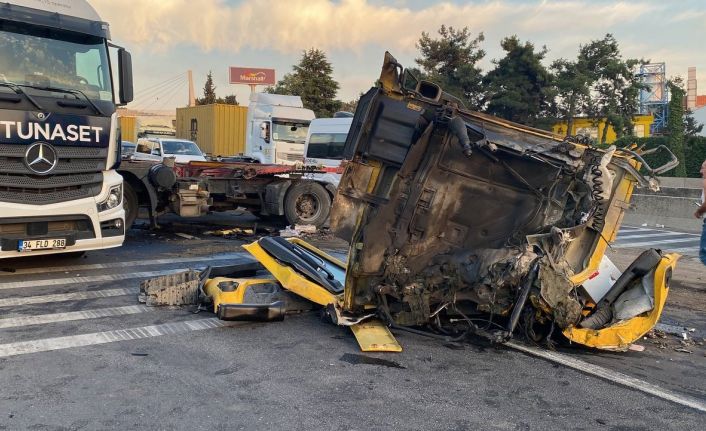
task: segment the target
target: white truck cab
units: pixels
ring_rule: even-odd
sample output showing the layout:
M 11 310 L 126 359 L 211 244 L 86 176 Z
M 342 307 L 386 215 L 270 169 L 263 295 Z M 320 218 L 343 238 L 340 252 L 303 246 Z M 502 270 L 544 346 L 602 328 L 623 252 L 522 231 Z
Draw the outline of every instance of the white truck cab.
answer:
M 123 205 L 123 178 L 115 171 L 121 161 L 116 106 L 128 104 L 133 98 L 131 57 L 127 51 L 112 44 L 109 27 L 86 0 L 5 0 L 0 3 L 0 260 L 28 254 L 37 255 L 86 251 L 121 246 L 125 237 L 125 213 Z M 111 49 L 117 49 L 116 55 L 111 54 Z M 111 64 L 111 57 L 118 61 Z
M 310 122 L 315 118 L 314 112 L 304 108 L 300 97 L 296 96 L 259 93 L 253 93 L 250 97 L 250 103 L 248 107 L 245 156 L 246 155 L 253 158 L 264 164 L 280 164 L 291 165 L 303 162 L 304 148 Z

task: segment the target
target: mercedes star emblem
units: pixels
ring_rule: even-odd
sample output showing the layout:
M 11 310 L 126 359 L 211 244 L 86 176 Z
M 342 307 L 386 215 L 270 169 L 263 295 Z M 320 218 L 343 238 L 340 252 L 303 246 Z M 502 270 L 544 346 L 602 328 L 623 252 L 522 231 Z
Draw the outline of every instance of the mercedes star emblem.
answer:
M 34 173 L 40 175 L 47 175 L 56 167 L 58 160 L 58 156 L 55 149 L 47 143 L 40 142 L 31 145 L 27 150 L 25 156 L 25 165 Z

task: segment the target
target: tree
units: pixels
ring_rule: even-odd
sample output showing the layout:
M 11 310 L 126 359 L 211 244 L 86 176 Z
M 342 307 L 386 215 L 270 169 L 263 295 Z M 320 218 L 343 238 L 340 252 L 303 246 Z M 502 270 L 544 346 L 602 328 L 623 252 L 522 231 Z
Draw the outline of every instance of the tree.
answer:
M 675 169 L 674 174 L 677 177 L 686 177 L 685 142 L 684 136 L 685 134 L 684 109 L 684 100 L 685 92 L 682 87 L 680 78 L 669 82 L 668 85 L 671 96 L 669 107 L 666 129 L 668 137 L 668 146 L 680 162 L 679 166 Z
M 547 52 L 546 46 L 537 53 L 533 44 L 529 42 L 522 43 L 515 35 L 502 40 L 501 46 L 506 53 L 504 58 L 494 62 L 496 67 L 486 75 L 483 82 L 486 88 L 487 112 L 514 122 L 536 126 L 548 126 L 542 123 L 552 116 L 554 96 L 550 72 L 541 64 Z
M 633 132 L 632 119 L 639 106 L 639 92 L 645 87 L 641 82 L 639 76 L 633 72 L 638 64 L 645 64 L 644 60 L 631 59 L 623 60 L 616 40 L 611 34 L 607 34 L 603 39 L 593 41 L 581 48 L 581 56 L 587 70 L 593 71 L 592 98 L 586 113 L 597 119 L 605 119 L 605 124 L 600 139 L 600 144 L 605 144 L 609 126 L 612 126 L 618 138 L 626 134 L 630 136 Z
M 479 33 L 475 38 L 471 39 L 470 30 L 466 27 L 460 30 L 442 25 L 438 31 L 439 39 L 433 39 L 428 33 L 424 32 L 416 45 L 420 52 L 420 57 L 415 60 L 421 68 L 419 77 L 437 83 L 447 92 L 461 99 L 470 108 L 479 109 L 483 98 L 482 75 L 482 70 L 475 65 L 485 57 L 485 51 L 479 48 L 480 43 L 484 41 L 484 33 Z
M 685 112 L 684 119 L 685 137 L 690 138 L 699 135 L 702 131 L 705 125 L 701 124 L 698 124 L 693 116 L 693 111 L 688 108 Z
M 236 95 L 229 95 L 224 98 L 218 98 L 216 102 L 217 103 L 232 105 L 239 105 Z
M 216 88 L 213 82 L 212 72 L 209 71 L 204 87 L 203 91 L 204 97 L 196 100 L 196 105 L 203 105 L 212 104 L 217 102 L 216 91 L 215 93 Z
M 331 64 L 327 59 L 325 52 L 317 49 L 312 48 L 304 52 L 299 63 L 293 66 L 293 72 L 286 74 L 275 86 L 266 88 L 267 93 L 296 95 L 301 97 L 305 107 L 313 110 L 317 117 L 330 117 L 340 108 L 341 102 L 335 99 L 338 90 L 340 86 L 333 78 L 333 69 Z
M 590 88 L 595 78 L 587 66 L 585 59 L 581 54 L 582 48 L 580 48 L 579 56 L 576 61 L 571 61 L 563 59 L 559 59 L 553 62 L 550 69 L 553 74 L 553 79 L 556 95 L 556 108 L 560 118 L 567 122 L 566 137 L 570 136 L 573 130 L 574 118 L 585 111 L 589 103 L 591 92 Z

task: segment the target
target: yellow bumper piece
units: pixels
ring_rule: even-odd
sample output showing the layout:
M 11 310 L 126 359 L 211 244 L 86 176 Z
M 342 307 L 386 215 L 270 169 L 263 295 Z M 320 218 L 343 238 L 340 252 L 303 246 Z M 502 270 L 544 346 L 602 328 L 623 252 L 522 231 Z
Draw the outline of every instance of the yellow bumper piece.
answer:
M 586 346 L 604 350 L 623 351 L 627 350 L 630 345 L 641 338 L 657 324 L 662 314 L 669 290 L 669 275 L 673 271 L 680 256 L 676 254 L 667 254 L 662 259 L 655 270 L 654 287 L 654 308 L 649 313 L 635 317 L 629 320 L 619 322 L 611 326 L 598 330 L 569 327 L 562 332 L 569 340 Z

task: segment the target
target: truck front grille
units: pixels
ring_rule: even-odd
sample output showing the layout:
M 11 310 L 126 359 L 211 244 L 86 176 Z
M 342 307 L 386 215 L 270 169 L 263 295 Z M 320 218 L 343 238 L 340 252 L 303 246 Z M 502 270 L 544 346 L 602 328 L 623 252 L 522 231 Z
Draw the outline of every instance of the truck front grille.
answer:
M 25 152 L 27 147 L 23 145 L 10 145 L 2 144 L 0 148 L 0 201 L 5 202 L 35 205 L 50 204 L 97 196 L 101 191 L 108 150 L 101 148 L 67 147 L 55 147 L 58 157 L 58 164 L 50 176 L 37 176 L 31 172 L 24 162 Z

